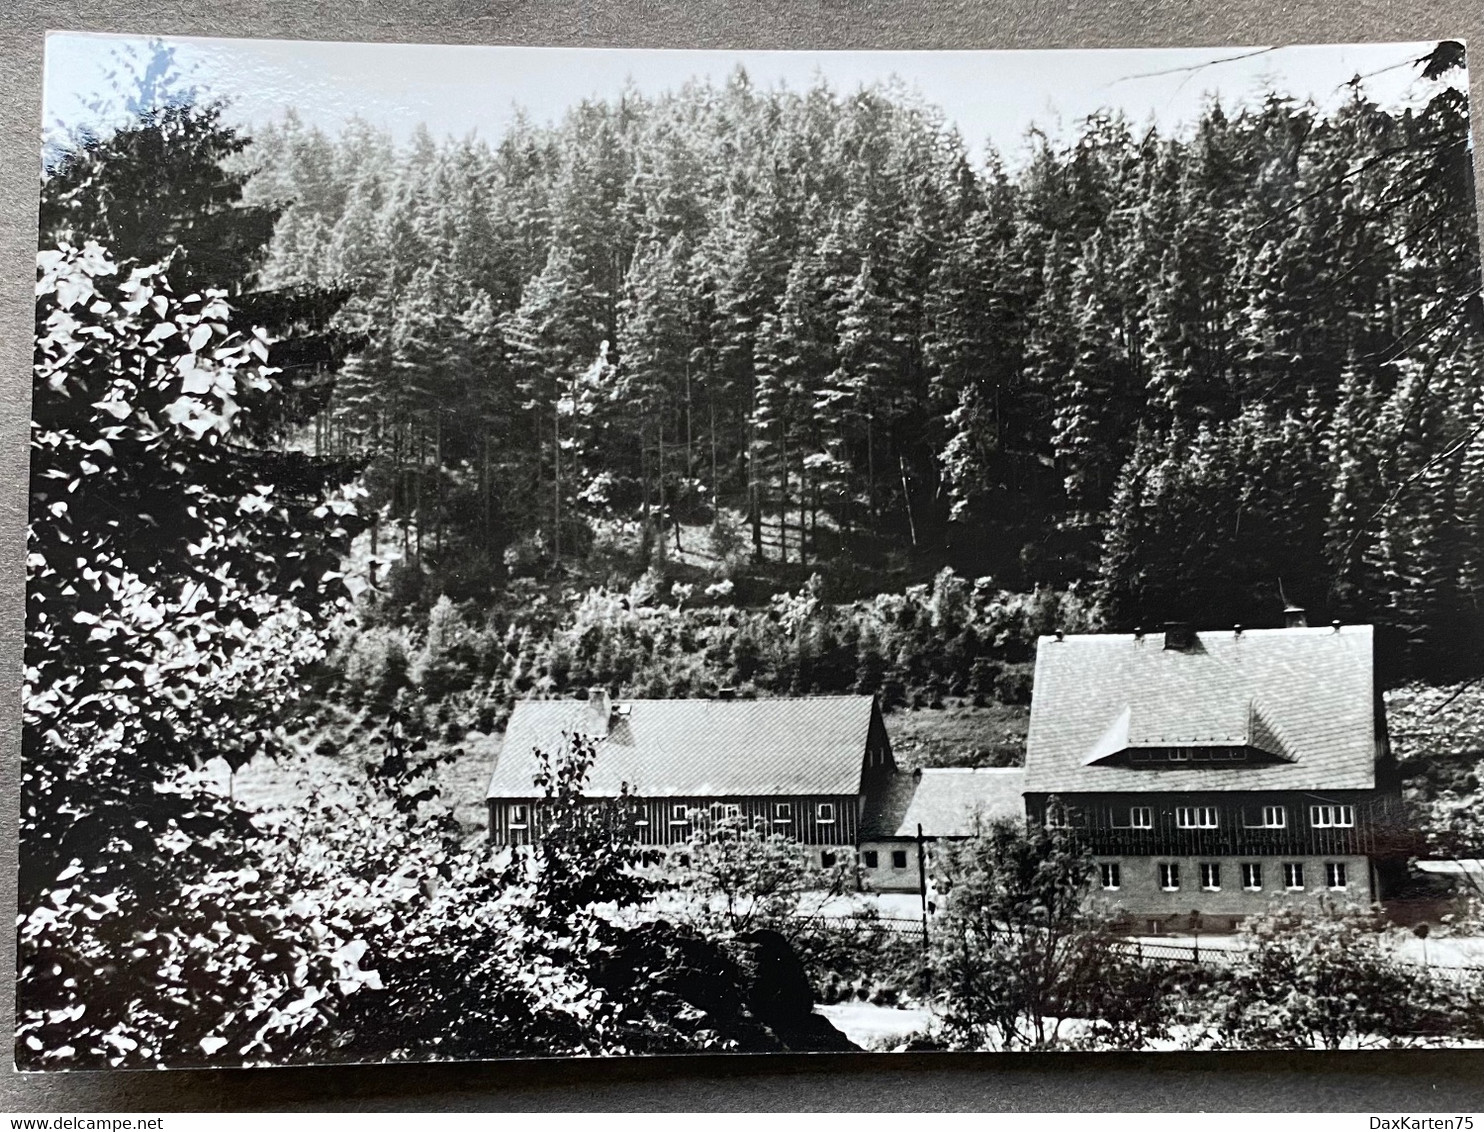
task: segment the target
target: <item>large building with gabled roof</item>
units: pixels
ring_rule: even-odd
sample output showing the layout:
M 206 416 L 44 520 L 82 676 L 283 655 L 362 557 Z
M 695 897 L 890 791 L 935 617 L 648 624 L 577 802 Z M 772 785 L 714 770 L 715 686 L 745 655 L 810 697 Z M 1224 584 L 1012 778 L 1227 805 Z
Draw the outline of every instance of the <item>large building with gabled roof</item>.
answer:
M 1286 628 L 1198 633 L 1173 623 L 1162 634 L 1049 635 L 1039 641 L 1023 784 L 1029 819 L 1076 828 L 1098 857 L 1102 894 L 1142 931 L 1226 930 L 1272 901 L 1327 898 L 1368 903 L 1382 898 L 1388 870 L 1403 844 L 1399 789 L 1376 678 L 1370 626 L 1308 627 L 1295 609 Z
M 541 768 L 537 751 L 555 754 L 576 734 L 592 740 L 597 748 L 586 790 L 593 797 L 615 797 L 625 791 L 634 796 L 642 843 L 659 848 L 689 840 L 696 811 L 712 809 L 799 840 L 826 866 L 835 864 L 841 849 L 858 846 L 862 809 L 867 795 L 893 776 L 896 768 L 880 710 L 871 696 L 816 696 L 773 699 L 641 699 L 617 701 L 595 688 L 586 700 L 519 701 L 514 709 L 487 791 L 490 838 L 502 844 L 524 844 L 538 836 L 539 794 L 532 782 Z

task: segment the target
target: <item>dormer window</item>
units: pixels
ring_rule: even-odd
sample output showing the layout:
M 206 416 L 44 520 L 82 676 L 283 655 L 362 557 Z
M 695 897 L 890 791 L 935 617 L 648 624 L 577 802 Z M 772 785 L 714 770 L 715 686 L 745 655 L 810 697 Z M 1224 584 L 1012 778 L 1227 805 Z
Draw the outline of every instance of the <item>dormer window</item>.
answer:
M 1165 768 L 1180 768 L 1193 765 L 1230 764 L 1249 762 L 1249 749 L 1239 746 L 1173 746 L 1159 747 L 1130 748 L 1126 751 L 1127 761 L 1130 766 Z

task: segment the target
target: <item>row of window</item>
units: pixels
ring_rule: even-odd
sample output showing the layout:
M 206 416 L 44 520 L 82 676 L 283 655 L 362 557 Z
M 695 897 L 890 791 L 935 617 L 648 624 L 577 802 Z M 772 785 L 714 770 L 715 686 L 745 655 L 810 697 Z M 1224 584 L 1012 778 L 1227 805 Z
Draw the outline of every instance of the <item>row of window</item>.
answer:
M 1242 890 L 1248 891 L 1262 891 L 1264 887 L 1264 864 L 1257 862 L 1244 862 L 1239 865 Z M 1222 868 L 1219 862 L 1199 862 L 1198 867 L 1199 888 L 1203 891 L 1220 891 L 1222 887 Z M 1157 866 L 1159 887 L 1165 892 L 1181 891 L 1181 870 L 1178 862 L 1159 862 Z M 1285 862 L 1281 865 L 1284 888 L 1288 890 L 1304 890 L 1306 886 L 1304 862 Z M 1325 886 L 1332 890 L 1345 890 L 1348 886 L 1347 864 L 1343 862 L 1325 862 Z M 1121 888 L 1121 864 L 1117 862 L 1104 862 L 1099 865 L 1102 888 L 1106 891 L 1115 891 Z
M 525 803 L 512 803 L 507 806 L 507 826 L 512 829 L 528 828 L 529 823 L 529 806 Z M 673 804 L 670 810 L 669 824 L 673 826 L 690 824 L 693 808 L 685 804 Z M 780 825 L 791 823 L 794 818 L 794 804 L 787 802 L 773 803 L 773 823 Z M 834 803 L 823 802 L 815 805 L 815 820 L 817 824 L 833 824 L 836 820 L 836 808 Z M 709 807 L 714 818 L 738 818 L 741 814 L 740 804 L 717 803 Z M 637 822 L 641 826 L 650 824 L 641 812 Z
M 1288 810 L 1284 805 L 1262 805 L 1242 808 L 1240 817 L 1243 828 L 1282 829 L 1288 826 Z M 1317 804 L 1309 806 L 1309 825 L 1313 828 L 1346 828 L 1355 826 L 1353 805 Z M 1174 808 L 1176 828 L 1198 830 L 1220 828 L 1220 808 L 1213 806 L 1183 806 Z M 1154 808 L 1150 806 L 1111 807 L 1109 815 L 1112 828 L 1154 829 Z M 1047 810 L 1047 824 L 1054 828 L 1069 828 L 1080 824 L 1081 813 L 1074 807 L 1054 806 Z
M 904 870 L 908 868 L 908 852 L 904 850 L 892 850 L 891 855 L 891 869 L 896 870 Z M 867 869 L 877 869 L 879 865 L 879 853 L 875 850 L 865 850 L 862 854 L 862 862 Z
M 655 866 L 664 864 L 668 860 L 672 860 L 682 868 L 691 868 L 692 858 L 689 852 L 680 852 L 670 855 L 662 851 L 650 849 L 640 853 L 639 860 L 642 866 Z M 835 867 L 839 862 L 839 853 L 834 850 L 825 849 L 820 851 L 819 858 L 821 867 L 827 869 Z
M 1247 761 L 1248 753 L 1244 747 L 1174 747 L 1176 748 L 1128 749 L 1128 761 L 1133 765 L 1151 765 Z

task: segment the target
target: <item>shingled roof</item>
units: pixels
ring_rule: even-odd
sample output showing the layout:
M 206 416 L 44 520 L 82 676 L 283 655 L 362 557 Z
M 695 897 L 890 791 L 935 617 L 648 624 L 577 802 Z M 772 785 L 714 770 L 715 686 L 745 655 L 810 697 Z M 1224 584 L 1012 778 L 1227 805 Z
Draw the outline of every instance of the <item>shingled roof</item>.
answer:
M 868 796 L 861 827 L 861 840 L 916 837 L 920 823 L 924 837 L 965 837 L 972 833 L 976 813 L 985 821 L 1024 819 L 1024 768 L 924 768 L 919 777 L 905 772 L 894 775 Z
M 758 795 L 847 795 L 860 793 L 863 764 L 876 704 L 870 696 L 821 696 L 754 700 L 617 700 L 605 712 L 582 700 L 524 701 L 516 703 L 486 796 L 492 798 L 527 798 L 536 793 L 531 781 L 539 769 L 535 751 L 557 752 L 571 733 L 596 739 L 597 749 L 587 788 L 596 796 L 616 795 L 623 783 L 648 797 L 736 797 Z
M 1375 787 L 1376 736 L 1372 630 L 1370 626 L 1199 632 L 1188 649 L 1165 649 L 1161 635 L 1072 635 L 1039 639 L 1027 749 L 1025 790 L 1032 793 L 1192 791 L 1196 790 L 1365 789 Z M 1266 764 L 1222 764 L 1175 769 L 1103 765 L 1099 762 L 1121 749 L 1246 745 L 1271 756 Z

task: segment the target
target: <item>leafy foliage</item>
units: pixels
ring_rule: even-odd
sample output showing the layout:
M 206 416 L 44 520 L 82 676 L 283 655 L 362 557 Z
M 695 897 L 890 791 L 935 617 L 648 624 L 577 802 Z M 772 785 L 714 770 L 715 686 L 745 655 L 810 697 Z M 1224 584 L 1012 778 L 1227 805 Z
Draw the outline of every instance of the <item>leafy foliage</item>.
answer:
M 1390 1047 L 1452 1036 L 1457 1033 L 1468 989 L 1444 985 L 1422 969 L 1399 962 L 1391 949 L 1392 941 L 1371 912 L 1353 907 L 1327 906 L 1316 912 L 1284 907 L 1245 921 L 1239 940 L 1244 949 L 1227 977 L 1217 979 L 1204 1001 L 1202 1017 L 1215 1048 L 1288 1049 Z
M 932 984 L 943 1005 L 942 1026 L 953 1048 L 1042 1049 L 1080 1042 L 1140 1048 L 1164 1032 L 1158 982 L 1117 948 L 1110 921 L 1087 897 L 1095 868 L 1091 855 L 1060 831 L 1007 822 L 978 825 L 969 839 L 949 844 L 937 869 L 944 905 L 931 938 Z M 1091 1032 L 1062 1031 L 1073 1018 L 1094 1020 Z

